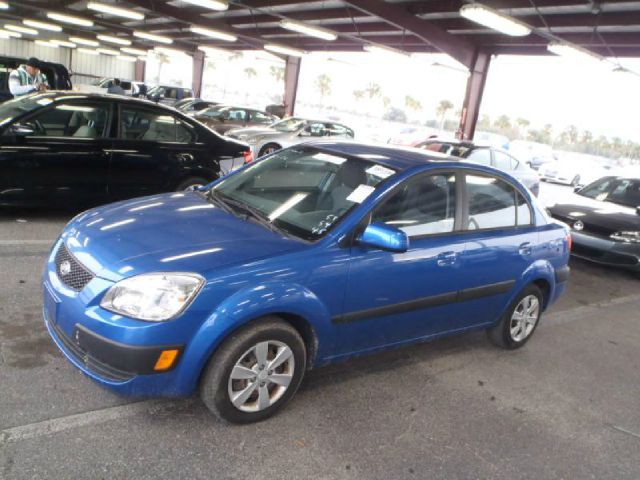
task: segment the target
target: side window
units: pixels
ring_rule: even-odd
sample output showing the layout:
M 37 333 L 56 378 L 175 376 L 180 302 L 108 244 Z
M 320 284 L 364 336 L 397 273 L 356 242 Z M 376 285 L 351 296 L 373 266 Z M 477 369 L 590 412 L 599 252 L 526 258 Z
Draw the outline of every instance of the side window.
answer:
M 247 117 L 247 113 L 245 110 L 241 109 L 229 109 L 227 113 L 228 113 L 228 118 L 231 120 L 241 121 L 245 121 L 246 117 Z
M 426 176 L 419 176 L 409 180 L 373 213 L 372 222 L 380 222 L 392 225 L 402 230 L 410 236 L 417 236 L 450 232 L 454 231 L 456 205 L 455 192 L 455 173 L 443 173 Z
M 123 107 L 121 111 L 120 124 L 120 138 L 132 140 L 141 140 L 161 142 L 187 142 L 191 141 L 193 135 L 191 129 L 173 116 L 162 112 L 156 112 L 149 110 L 132 107 Z
M 267 125 L 273 123 L 273 119 L 269 116 L 258 111 L 252 111 L 251 114 L 251 121 L 255 123 L 263 124 Z
M 174 88 L 169 88 L 165 90 L 164 97 L 168 99 L 176 99 L 177 97 L 177 90 Z
M 491 166 L 491 151 L 487 148 L 480 148 L 473 150 L 467 155 L 466 160 L 482 165 Z
M 344 126 L 337 124 L 330 124 L 328 125 L 329 129 L 329 135 L 331 136 L 335 136 L 344 137 L 349 136 L 348 134 L 348 130 Z
M 516 191 L 517 213 L 517 226 L 524 226 L 531 225 L 532 223 L 531 209 L 528 203 L 524 197 L 521 193 Z
M 194 131 L 192 127 L 180 120 L 177 120 L 176 129 L 176 141 L 180 143 L 193 143 L 197 141 L 197 136 Z
M 311 123 L 305 128 L 305 132 L 306 132 L 312 136 L 317 137 L 319 137 L 327 135 L 328 133 L 326 126 L 322 123 Z
M 507 171 L 515 169 L 515 165 L 514 165 L 511 157 L 504 153 L 499 151 L 494 151 L 494 157 L 495 167 L 503 171 Z
M 27 123 L 34 128 L 34 136 L 61 137 L 88 138 L 103 138 L 107 136 L 109 105 L 98 103 L 69 103 L 67 104 L 58 104 L 51 108 L 28 119 Z
M 468 222 L 467 229 L 471 230 L 511 227 L 516 226 L 516 219 L 515 190 L 513 186 L 499 179 L 488 176 L 466 175 L 466 184 L 468 203 Z

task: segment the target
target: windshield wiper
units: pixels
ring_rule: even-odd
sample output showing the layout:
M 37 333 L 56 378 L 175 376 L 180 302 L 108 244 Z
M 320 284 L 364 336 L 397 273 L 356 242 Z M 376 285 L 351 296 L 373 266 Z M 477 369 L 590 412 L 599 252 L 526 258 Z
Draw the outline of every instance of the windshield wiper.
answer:
M 272 231 L 287 236 L 289 236 L 287 232 L 273 224 L 265 214 L 259 210 L 245 203 L 221 194 L 216 194 L 217 199 L 222 202 L 244 212 L 246 217 L 247 218 L 251 217 L 260 224 Z
M 222 199 L 221 195 L 217 193 L 212 189 L 205 193 L 200 192 L 205 198 L 215 205 L 222 209 L 228 213 L 234 214 L 234 212 L 230 206 Z

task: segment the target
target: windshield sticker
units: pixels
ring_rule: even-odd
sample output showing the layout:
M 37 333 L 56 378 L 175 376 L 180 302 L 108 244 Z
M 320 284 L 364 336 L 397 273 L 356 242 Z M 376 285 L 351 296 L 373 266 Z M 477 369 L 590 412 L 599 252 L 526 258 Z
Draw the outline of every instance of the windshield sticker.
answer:
M 342 165 L 348 159 L 324 153 L 318 153 L 314 155 L 313 154 L 313 158 L 323 161 L 335 164 L 336 165 Z
M 357 203 L 362 203 L 375 189 L 375 187 L 367 185 L 361 184 L 345 199 L 349 201 Z
M 394 171 L 381 165 L 376 165 L 367 169 L 366 172 L 381 179 L 385 179 L 396 173 Z

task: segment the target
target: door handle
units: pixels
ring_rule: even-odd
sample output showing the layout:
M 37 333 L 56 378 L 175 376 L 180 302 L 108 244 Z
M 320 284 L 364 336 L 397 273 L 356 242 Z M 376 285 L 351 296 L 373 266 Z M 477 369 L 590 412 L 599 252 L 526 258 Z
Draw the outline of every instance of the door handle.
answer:
M 438 255 L 437 258 L 437 265 L 441 267 L 453 265 L 456 262 L 458 255 L 456 252 L 444 252 Z
M 522 243 L 519 247 L 519 254 L 525 256 L 529 256 L 532 252 L 532 247 L 530 242 L 524 242 L 526 243 Z

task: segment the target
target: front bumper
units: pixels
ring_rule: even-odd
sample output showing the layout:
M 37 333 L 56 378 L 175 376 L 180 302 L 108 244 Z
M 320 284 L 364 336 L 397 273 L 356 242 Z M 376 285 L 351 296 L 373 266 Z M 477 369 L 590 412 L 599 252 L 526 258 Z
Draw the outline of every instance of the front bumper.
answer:
M 640 244 L 633 244 L 614 241 L 610 239 L 581 232 L 574 231 L 570 232 L 573 240 L 572 255 L 600 264 L 627 269 L 634 271 L 640 271 Z

